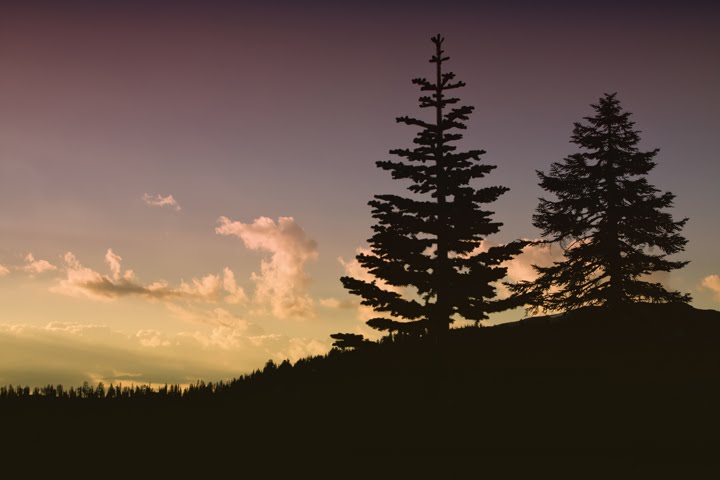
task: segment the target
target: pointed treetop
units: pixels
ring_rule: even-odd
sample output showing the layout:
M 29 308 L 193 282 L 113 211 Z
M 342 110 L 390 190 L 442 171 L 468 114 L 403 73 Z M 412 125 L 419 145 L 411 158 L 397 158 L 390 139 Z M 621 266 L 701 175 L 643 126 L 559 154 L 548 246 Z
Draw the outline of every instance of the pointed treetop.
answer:
M 605 92 L 599 100 L 597 104 L 590 104 L 596 112 L 609 116 L 614 117 L 618 116 L 622 114 L 625 117 L 629 116 L 630 112 L 624 112 L 619 100 L 617 98 L 617 92 L 609 94 Z
M 444 57 L 442 56 L 444 52 L 441 47 L 445 39 L 439 33 L 437 35 L 431 38 L 432 42 L 436 45 L 436 54 L 432 56 L 429 62 L 432 63 L 441 63 L 450 59 L 451 58 L 446 56 Z

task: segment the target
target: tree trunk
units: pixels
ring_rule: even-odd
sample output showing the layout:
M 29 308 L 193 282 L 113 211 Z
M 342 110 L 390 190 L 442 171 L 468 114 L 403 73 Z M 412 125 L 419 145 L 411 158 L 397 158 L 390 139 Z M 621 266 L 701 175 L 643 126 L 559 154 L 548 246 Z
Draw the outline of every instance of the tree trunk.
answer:
M 607 198 L 607 263 L 607 270 L 609 287 L 606 296 L 606 303 L 609 308 L 615 310 L 623 303 L 623 285 L 622 260 L 620 251 L 619 224 L 619 204 L 620 202 L 613 162 L 613 158 L 614 154 L 612 145 L 607 145 L 608 153 L 606 178 Z M 611 126 L 608 126 L 609 135 L 612 136 Z
M 437 232 L 437 257 L 436 262 L 437 270 L 435 274 L 436 300 L 432 318 L 430 322 L 431 334 L 438 343 L 443 343 L 449 329 L 451 309 L 447 293 L 449 286 L 450 270 L 446 233 L 448 227 L 448 220 L 445 211 L 447 202 L 446 195 L 446 168 L 444 160 L 444 131 L 441 127 L 443 118 L 442 56 L 441 43 L 436 43 L 436 53 L 438 61 L 436 65 L 436 89 L 435 93 L 436 105 L 436 118 L 437 134 L 435 158 L 436 162 L 437 180 L 438 227 Z

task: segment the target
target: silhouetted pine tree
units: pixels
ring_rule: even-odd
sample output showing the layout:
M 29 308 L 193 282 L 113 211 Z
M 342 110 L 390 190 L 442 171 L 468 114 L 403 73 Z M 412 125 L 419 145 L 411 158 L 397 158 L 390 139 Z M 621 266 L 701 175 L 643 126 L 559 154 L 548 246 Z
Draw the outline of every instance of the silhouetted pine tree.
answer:
M 572 154 L 559 163 L 552 163 L 549 174 L 538 171 L 541 187 L 557 197 L 555 201 L 541 199 L 532 223 L 541 231 L 545 242 L 560 242 L 565 259 L 548 267 L 534 267 L 540 277 L 536 280 L 508 286 L 518 295 L 524 296 L 532 311 L 545 310 L 567 310 L 589 305 L 606 305 L 613 307 L 632 302 L 689 302 L 690 295 L 666 290 L 660 283 L 642 280 L 643 276 L 655 272 L 666 272 L 683 267 L 689 262 L 668 260 L 666 256 L 682 251 L 687 241 L 679 232 L 688 220 L 675 221 L 664 209 L 672 206 L 674 195 L 668 192 L 662 194 L 644 178 L 655 166 L 654 158 L 659 150 L 640 151 L 637 146 L 640 139 L 628 112 L 623 111 L 615 94 L 606 94 L 593 107 L 596 115 L 584 118 L 588 123 L 575 123 L 571 142 L 584 149 L 581 153 Z
M 482 209 L 482 205 L 494 201 L 509 188 L 497 186 L 477 189 L 471 185 L 472 180 L 484 177 L 496 167 L 479 161 L 484 150 L 458 151 L 454 143 L 463 138 L 461 132 L 474 106 L 455 106 L 460 101 L 448 93 L 465 86 L 464 82 L 454 80 L 456 74 L 442 70 L 449 57 L 443 56 L 443 36 L 432 37 L 436 52 L 429 61 L 435 65 L 434 81 L 422 78 L 412 80 L 422 91 L 430 93 L 419 98 L 420 107 L 432 109 L 434 114 L 429 121 L 408 117 L 398 117 L 397 122 L 421 128 L 414 140 L 414 149 L 396 149 L 389 152 L 399 160 L 379 161 L 377 166 L 392 173 L 394 179 L 410 180 L 412 196 L 377 195 L 368 203 L 377 222 L 373 227 L 374 234 L 369 240 L 372 253 L 357 255 L 358 262 L 378 279 L 392 287 L 413 287 L 414 291 L 406 295 L 384 288 L 376 282 L 369 282 L 345 276 L 340 280 L 350 292 L 362 297 L 362 303 L 390 316 L 369 320 L 368 325 L 380 330 L 423 335 L 428 332 L 437 338 L 442 337 L 456 315 L 477 322 L 487 318 L 488 313 L 508 308 L 508 304 L 495 299 L 496 290 L 493 284 L 505 276 L 507 270 L 499 264 L 517 255 L 525 243 L 516 242 L 482 251 L 476 250 L 484 238 L 497 232 L 502 224 L 491 220 L 492 212 Z

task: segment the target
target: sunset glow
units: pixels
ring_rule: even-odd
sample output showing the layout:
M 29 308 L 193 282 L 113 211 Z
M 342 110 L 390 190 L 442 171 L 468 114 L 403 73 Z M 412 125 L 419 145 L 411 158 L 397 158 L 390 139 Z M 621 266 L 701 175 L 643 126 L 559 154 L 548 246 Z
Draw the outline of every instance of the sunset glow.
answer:
M 475 107 L 463 145 L 486 150 L 485 160 L 497 166 L 487 183 L 511 188 L 493 205 L 494 217 L 505 224 L 493 244 L 540 237 L 530 221 L 541 193 L 535 173 L 574 151 L 568 140 L 575 121 L 591 113 L 588 105 L 605 92 L 617 92 L 643 132 L 643 148 L 660 148 L 651 183 L 677 196 L 672 215 L 691 218 L 683 233 L 690 243 L 679 257 L 690 265 L 657 280 L 691 294 L 696 308 L 720 308 L 720 257 L 717 253 L 720 164 L 715 145 L 720 123 L 718 7 L 709 3 L 691 9 L 639 1 L 637 8 L 611 1 L 606 8 L 564 2 L 563 12 L 520 1 L 493 7 L 460 1 L 438 13 L 428 4 L 370 2 L 354 9 L 323 1 L 301 9 L 292 2 L 176 2 L 72 2 L 29 2 L 2 9 L 0 31 L 0 384 L 175 383 L 227 379 L 260 367 L 269 359 L 292 360 L 329 351 L 331 333 L 342 331 L 377 337 L 365 324 L 371 313 L 342 287 L 339 277 L 368 275 L 354 258 L 372 232 L 368 202 L 374 194 L 400 192 L 404 186 L 374 166 L 392 149 L 411 145 L 413 132 L 394 121 L 398 115 L 421 115 L 411 78 L 430 74 L 429 36 L 445 31 L 451 68 L 467 82 L 462 100 Z M 561 254 L 556 247 L 529 247 L 508 265 L 509 281 L 533 279 L 531 264 L 548 264 Z M 493 316 L 489 323 L 517 320 L 525 314 L 520 309 Z

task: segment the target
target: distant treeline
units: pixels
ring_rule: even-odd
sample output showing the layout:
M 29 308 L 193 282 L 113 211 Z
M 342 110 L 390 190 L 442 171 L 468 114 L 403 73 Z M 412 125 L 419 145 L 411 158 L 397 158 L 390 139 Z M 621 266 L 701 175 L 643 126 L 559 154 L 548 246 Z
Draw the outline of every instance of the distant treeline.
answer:
M 249 387 L 279 380 L 283 378 L 285 373 L 294 368 L 289 361 L 285 360 L 279 364 L 270 359 L 263 368 L 229 381 L 207 382 L 199 380 L 195 383 L 185 387 L 175 384 L 166 384 L 160 387 L 154 387 L 150 384 L 134 385 L 129 386 L 120 384 L 116 385 L 99 382 L 96 386 L 85 381 L 81 386 L 65 388 L 62 384 L 35 387 L 16 385 L 9 385 L 0 387 L 0 401 L 27 400 L 65 400 L 69 401 L 128 400 L 148 399 L 153 400 L 164 400 L 202 398 L 223 394 L 237 393 Z M 299 360 L 296 365 L 297 369 L 302 369 L 325 357 L 312 357 Z

